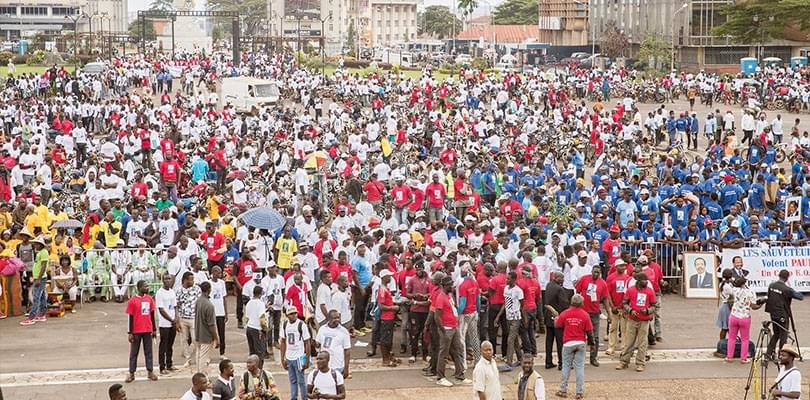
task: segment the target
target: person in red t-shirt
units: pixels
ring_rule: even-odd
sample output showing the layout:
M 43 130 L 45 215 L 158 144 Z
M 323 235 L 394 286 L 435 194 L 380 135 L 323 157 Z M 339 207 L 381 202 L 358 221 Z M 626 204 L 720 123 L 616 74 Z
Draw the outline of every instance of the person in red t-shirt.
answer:
M 170 152 L 165 161 L 161 163 L 159 168 L 162 182 L 164 187 L 168 194 L 172 202 L 177 202 L 178 190 L 178 184 L 182 166 L 174 157 Z
M 620 362 L 615 369 L 627 369 L 633 352 L 637 350 L 636 361 L 636 371 L 640 372 L 644 371 L 648 342 L 647 337 L 650 321 L 653 317 L 657 301 L 654 291 L 648 284 L 648 277 L 642 271 L 634 275 L 636 280 L 634 286 L 628 288 L 623 300 L 623 309 L 627 319 L 626 330 L 622 335 L 623 348 L 620 358 Z
M 390 193 L 394 206 L 394 217 L 397 221 L 397 224 L 408 224 L 408 205 L 412 203 L 411 191 L 410 187 L 404 184 L 404 176 L 396 176 L 396 185 L 392 188 Z
M 533 274 L 532 266 L 525 265 L 520 268 L 521 275 L 516 282 L 517 286 L 520 287 L 524 295 L 523 306 L 527 320 L 527 327 L 521 331 L 521 339 L 523 352 L 536 356 L 537 352 L 537 346 L 534 331 L 535 321 L 543 318 L 542 311 L 542 292 L 538 281 Z
M 555 320 L 555 328 L 563 330 L 563 349 L 562 368 L 560 388 L 556 395 L 560 397 L 566 397 L 568 381 L 571 370 L 575 368 L 577 398 L 581 398 L 584 393 L 584 363 L 586 342 L 592 353 L 596 348 L 593 335 L 594 328 L 588 313 L 582 308 L 584 299 L 581 295 L 575 294 L 571 299 L 570 307 L 561 313 Z
M 618 343 L 618 331 L 625 332 L 626 319 L 622 309 L 622 304 L 629 280 L 631 279 L 630 275 L 626 273 L 626 264 L 622 261 L 621 263 L 617 262 L 615 266 L 616 271 L 608 276 L 606 283 L 611 302 L 611 309 L 609 313 L 608 332 L 608 348 L 605 355 L 613 355 L 617 348 L 620 352 L 622 347 Z
M 410 321 L 410 335 L 411 357 L 408 362 L 415 362 L 419 347 L 420 341 L 422 345 L 422 357 L 425 361 L 427 357 L 427 349 L 422 336 L 428 316 L 429 304 L 430 283 L 426 273 L 424 263 L 420 262 L 415 265 L 416 275 L 405 281 L 405 297 L 409 299 L 411 303 L 408 313 Z
M 462 265 L 460 274 L 462 281 L 458 288 L 458 297 L 459 301 L 458 308 L 460 317 L 459 332 L 462 344 L 462 348 L 466 350 L 469 347 L 471 351 L 473 362 L 477 363 L 480 358 L 480 343 L 478 335 L 478 314 L 480 307 L 480 289 L 477 282 L 472 273 L 470 263 L 466 262 Z M 466 351 L 463 351 L 461 356 L 466 366 Z
M 426 186 L 425 193 L 428 200 L 428 213 L 429 223 L 432 224 L 436 221 L 441 221 L 443 218 L 443 213 L 444 203 L 446 196 L 446 190 L 444 185 L 439 181 L 440 179 L 438 173 L 434 173 L 432 178 L 432 182 Z
M 385 185 L 380 181 L 379 181 L 376 173 L 372 173 L 368 182 L 364 186 L 363 184 L 363 189 L 366 194 L 366 200 L 374 206 L 378 206 L 382 201 L 385 190 Z
M 464 377 L 465 365 L 463 362 L 462 353 L 466 350 L 462 347 L 460 335 L 458 328 L 458 312 L 453 297 L 453 279 L 449 276 L 445 276 L 441 282 L 441 289 L 436 296 L 434 316 L 434 321 L 437 325 L 439 345 L 439 349 L 436 370 L 439 385 L 446 386 L 452 386 L 452 383 L 446 379 L 445 374 L 446 363 L 448 354 L 452 357 L 455 367 L 455 379 L 466 384 L 471 384 L 472 382 Z
M 608 269 L 611 270 L 616 260 L 620 258 L 621 250 L 619 238 L 619 234 L 620 230 L 617 224 L 613 224 L 609 229 L 609 233 L 610 237 L 603 242 L 602 247 L 602 253 L 607 257 L 607 261 Z
M 148 378 L 153 381 L 158 379 L 153 370 L 153 355 L 152 346 L 153 340 L 156 336 L 155 310 L 156 310 L 154 299 L 149 294 L 149 288 L 147 282 L 143 280 L 139 280 L 136 286 L 138 291 L 138 295 L 131 297 L 127 304 L 126 313 L 128 316 L 128 339 L 130 343 L 129 366 L 129 372 L 125 381 L 128 383 L 133 381 L 137 363 L 138 354 L 142 343 L 144 351 L 146 368 L 148 372 Z
M 379 273 L 381 283 L 376 300 L 380 310 L 380 343 L 383 365 L 389 367 L 396 367 L 397 363 L 392 354 L 394 325 L 394 322 L 399 306 L 394 304 L 392 295 L 388 285 L 390 284 L 393 274 L 389 269 L 382 269 Z
M 593 266 L 591 275 L 582 276 L 577 282 L 575 288 L 576 292 L 583 296 L 584 300 L 583 307 L 590 317 L 593 328 L 594 342 L 599 344 L 599 327 L 601 311 L 600 304 L 604 304 L 605 310 L 611 310 L 611 301 L 606 283 L 601 277 L 601 266 Z M 591 351 L 590 356 L 590 361 L 591 365 L 598 367 L 598 351 Z
M 225 181 L 227 173 L 227 167 L 228 163 L 226 155 L 225 146 L 225 142 L 221 140 L 218 144 L 218 149 L 214 152 L 213 157 L 213 164 L 214 168 L 217 173 L 217 184 L 219 192 L 223 192 L 225 188 Z
M 213 266 L 217 265 L 223 268 L 224 266 L 224 254 L 227 250 L 224 236 L 222 233 L 215 231 L 215 227 L 214 222 L 208 221 L 206 224 L 206 231 L 200 235 L 200 239 L 205 247 L 208 255 L 208 269 L 210 270 Z
M 496 268 L 497 272 L 490 280 L 489 295 L 488 336 L 489 341 L 493 343 L 493 348 L 497 349 L 497 339 L 498 327 L 500 325 L 503 339 L 501 348 L 504 358 L 506 354 L 506 338 L 508 338 L 508 325 L 504 316 L 496 326 L 496 318 L 504 304 L 504 290 L 506 286 L 506 263 L 498 263 Z

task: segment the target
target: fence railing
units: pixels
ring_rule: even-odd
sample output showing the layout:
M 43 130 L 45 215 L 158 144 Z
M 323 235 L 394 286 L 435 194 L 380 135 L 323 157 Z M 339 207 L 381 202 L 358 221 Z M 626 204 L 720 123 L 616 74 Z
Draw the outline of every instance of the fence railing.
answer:
M 711 244 L 692 246 L 687 246 L 682 243 L 648 242 L 641 243 L 621 243 L 620 247 L 622 251 L 628 251 L 634 264 L 645 249 L 651 249 L 653 252 L 653 260 L 660 265 L 665 279 L 678 280 L 682 279 L 682 253 L 687 252 L 705 252 L 714 253 L 717 257 L 722 258 L 722 247 Z M 785 241 L 766 241 L 750 240 L 745 242 L 745 247 L 759 247 L 763 246 L 776 247 L 794 246 L 793 242 Z
M 167 259 L 165 249 L 159 248 L 106 248 L 104 249 L 89 249 L 83 253 L 81 265 L 79 269 L 79 288 L 81 295 L 80 297 L 82 304 L 89 290 L 89 297 L 94 295 L 97 289 L 107 290 L 107 294 L 115 287 L 126 287 L 129 292 L 140 280 L 146 280 L 152 289 L 156 289 L 162 285 L 159 280 L 160 272 L 165 269 Z M 119 267 L 130 265 L 130 270 L 121 282 L 112 283 L 113 266 Z

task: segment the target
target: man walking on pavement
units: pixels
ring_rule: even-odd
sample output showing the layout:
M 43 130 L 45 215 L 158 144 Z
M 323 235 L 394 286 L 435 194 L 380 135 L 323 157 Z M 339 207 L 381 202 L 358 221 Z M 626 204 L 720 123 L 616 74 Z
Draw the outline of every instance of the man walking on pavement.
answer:
M 502 400 L 502 391 L 499 379 L 499 371 L 494 356 L 494 349 L 492 343 L 488 341 L 483 341 L 480 346 L 481 352 L 481 356 L 474 369 L 472 379 L 473 389 L 477 396 L 478 400 Z
M 148 372 L 148 378 L 153 381 L 158 380 L 157 376 L 153 372 L 153 362 L 152 341 L 156 336 L 155 311 L 155 302 L 148 293 L 149 289 L 145 280 L 139 280 L 137 284 L 138 295 L 131 297 L 128 302 L 126 312 L 128 315 L 128 335 L 130 344 L 129 367 L 129 372 L 125 381 L 127 383 L 134 381 L 134 374 L 136 370 L 137 360 L 138 355 L 142 342 L 144 351 L 146 368 Z
M 555 327 L 563 330 L 563 343 L 562 372 L 559 391 L 556 396 L 567 397 L 567 387 L 570 370 L 575 369 L 576 385 L 576 399 L 582 399 L 584 395 L 584 363 L 586 342 L 593 353 L 595 347 L 592 323 L 589 314 L 582 308 L 583 302 L 583 297 L 576 293 L 571 299 L 571 307 L 562 312 L 555 320 Z
M 219 339 L 216 324 L 216 319 L 214 307 L 210 299 L 211 287 L 210 282 L 206 281 L 200 284 L 201 296 L 197 301 L 195 308 L 195 336 L 196 372 L 201 372 L 207 375 L 207 371 L 210 360 L 210 354 L 212 350 L 218 347 Z
M 461 346 L 460 336 L 457 328 L 458 324 L 458 318 L 457 311 L 453 297 L 453 279 L 449 276 L 445 276 L 441 282 L 441 291 L 436 297 L 436 309 L 434 312 L 434 321 L 437 325 L 439 333 L 439 351 L 436 370 L 438 378 L 437 384 L 448 387 L 454 386 L 445 376 L 445 370 L 448 353 L 452 358 L 455 365 L 455 379 L 460 383 L 471 385 L 472 381 L 464 377 L 464 372 L 465 366 L 462 360 L 461 354 L 464 350 Z
M 600 304 L 604 304 L 605 310 L 611 310 L 611 302 L 609 297 L 606 283 L 601 277 L 601 267 L 597 265 L 592 268 L 592 275 L 584 276 L 576 283 L 576 291 L 582 296 L 584 300 L 582 308 L 589 314 L 593 328 L 593 332 L 595 347 L 590 353 L 590 364 L 596 367 L 599 367 L 598 356 L 600 317 L 601 315 Z

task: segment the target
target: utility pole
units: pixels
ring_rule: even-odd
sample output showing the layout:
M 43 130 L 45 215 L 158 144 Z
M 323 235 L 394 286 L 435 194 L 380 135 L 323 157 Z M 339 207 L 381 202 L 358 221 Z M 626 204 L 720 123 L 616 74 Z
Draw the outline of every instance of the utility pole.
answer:
M 688 7 L 688 3 L 684 3 L 681 7 L 675 10 L 672 16 L 671 27 L 671 38 L 672 42 L 671 53 L 671 72 L 676 68 L 674 68 L 675 62 L 675 31 L 676 15 Z
M 73 23 L 74 39 L 74 55 L 73 53 L 74 61 L 74 73 L 76 73 L 78 66 L 78 22 L 87 16 L 84 12 L 79 14 L 71 15 L 66 15 L 65 19 L 70 21 Z

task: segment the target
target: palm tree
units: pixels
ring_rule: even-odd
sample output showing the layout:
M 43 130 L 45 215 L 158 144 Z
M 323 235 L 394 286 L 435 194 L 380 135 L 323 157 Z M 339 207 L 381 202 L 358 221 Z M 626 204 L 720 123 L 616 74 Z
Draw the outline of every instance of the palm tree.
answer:
M 462 11 L 462 15 L 466 17 L 471 17 L 472 14 L 478 6 L 478 2 L 475 0 L 458 0 L 458 8 Z

